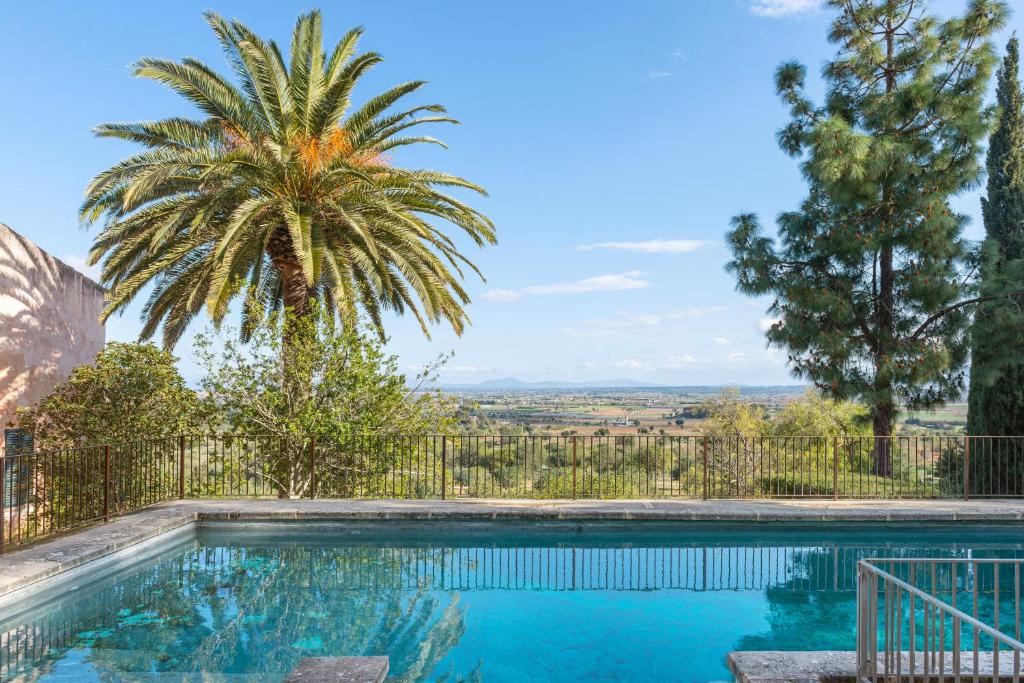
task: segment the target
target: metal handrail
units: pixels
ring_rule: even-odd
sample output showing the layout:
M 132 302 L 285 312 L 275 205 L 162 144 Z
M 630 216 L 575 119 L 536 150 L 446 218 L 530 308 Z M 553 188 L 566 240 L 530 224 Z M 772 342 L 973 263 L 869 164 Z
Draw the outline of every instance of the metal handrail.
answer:
M 992 639 L 992 671 L 983 677 L 999 681 L 1000 645 L 1013 654 L 1012 681 L 1019 683 L 1024 644 L 1021 640 L 1021 559 L 994 558 L 871 558 L 858 561 L 857 628 L 857 673 L 859 680 L 871 682 L 901 680 L 908 675 L 913 682 L 918 674 L 916 651 L 918 634 L 922 635 L 921 659 L 923 680 L 944 680 L 948 676 L 958 683 L 966 672 L 977 682 L 982 676 L 979 667 L 982 634 Z M 979 591 L 977 577 L 979 567 L 992 565 L 994 574 L 993 589 L 994 627 L 956 607 L 957 582 L 956 566 L 973 566 L 972 596 L 975 615 L 978 610 Z M 999 627 L 1000 584 L 998 567 L 1014 564 L 1014 622 L 1016 638 L 1004 632 Z M 929 565 L 931 589 L 936 591 L 937 567 L 949 564 L 951 604 L 912 583 L 915 568 L 921 565 Z M 909 582 L 874 564 L 910 565 L 912 575 Z M 973 648 L 961 650 L 961 632 L 965 624 L 971 631 Z M 968 673 L 962 667 L 962 652 L 969 652 L 973 665 Z M 921 599 L 923 630 L 917 631 L 918 615 L 914 599 Z M 909 670 L 903 671 L 904 662 L 903 639 L 906 631 L 908 644 L 907 663 Z M 879 619 L 881 615 L 883 644 L 881 662 L 879 656 Z M 950 617 L 952 632 L 947 639 L 946 614 Z M 879 611 L 879 579 L 882 583 L 883 603 Z M 946 666 L 946 647 L 949 640 L 950 667 Z M 908 599 L 908 608 L 904 617 L 903 592 Z
M 1024 643 L 1001 632 L 957 608 L 947 604 L 933 596 L 901 579 L 881 569 L 871 566 L 873 573 L 889 582 L 894 584 L 911 594 L 937 606 L 944 612 L 978 629 L 985 634 L 1002 641 L 1014 648 L 1024 650 Z M 1001 563 L 1021 563 L 1021 560 L 1009 560 Z M 866 564 L 868 560 L 861 560 L 858 564 Z M 966 560 L 971 563 L 977 560 Z M 927 560 L 918 560 L 919 563 Z M 945 560 L 940 560 L 945 564 Z

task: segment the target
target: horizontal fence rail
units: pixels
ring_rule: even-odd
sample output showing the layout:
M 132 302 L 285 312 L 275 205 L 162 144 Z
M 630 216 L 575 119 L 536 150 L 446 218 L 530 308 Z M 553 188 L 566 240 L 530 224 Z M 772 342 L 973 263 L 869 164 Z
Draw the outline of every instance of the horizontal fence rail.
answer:
M 1024 437 L 932 436 L 859 437 L 821 436 L 778 437 L 633 435 L 628 436 L 444 435 L 363 435 L 340 438 L 218 434 L 173 437 L 0 455 L 0 551 L 152 504 L 178 498 L 259 497 L 322 498 L 437 498 L 482 497 L 505 498 L 953 498 L 1024 497 Z
M 1021 559 L 936 558 L 866 559 L 858 561 L 857 616 L 857 659 L 858 679 L 865 681 L 912 681 L 1011 680 L 1016 683 L 1021 680 L 1021 657 L 1024 647 L 1021 641 Z

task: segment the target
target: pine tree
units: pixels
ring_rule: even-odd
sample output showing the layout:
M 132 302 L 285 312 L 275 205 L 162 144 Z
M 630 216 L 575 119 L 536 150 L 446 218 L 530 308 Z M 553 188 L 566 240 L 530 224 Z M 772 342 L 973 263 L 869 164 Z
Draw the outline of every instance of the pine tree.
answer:
M 983 252 L 981 292 L 990 296 L 1024 289 L 1024 159 L 1024 97 L 1019 79 L 1019 43 L 1014 36 L 1007 45 L 1007 52 L 998 75 L 996 96 L 999 114 L 996 128 L 991 137 L 987 157 L 987 192 L 982 204 L 986 236 Z M 1019 308 L 1000 306 L 997 300 L 981 303 L 976 312 L 973 329 L 968 420 L 968 433 L 978 435 L 1024 435 L 1024 342 L 1021 338 L 1024 323 Z M 987 463 L 1003 474 L 997 479 L 1004 480 L 1020 473 L 1008 463 Z M 985 482 L 984 472 L 972 472 L 972 480 L 977 485 L 998 485 L 997 481 Z
M 968 352 L 968 315 L 977 298 L 969 291 L 970 249 L 961 234 L 967 218 L 952 211 L 949 198 L 971 187 L 979 179 L 981 144 L 992 118 L 983 104 L 987 83 L 998 57 L 988 38 L 1004 24 L 1008 8 L 997 0 L 972 0 L 963 16 L 942 21 L 926 13 L 925 0 L 829 0 L 837 15 L 828 34 L 838 53 L 822 70 L 827 92 L 823 104 L 815 104 L 805 94 L 806 69 L 795 61 L 781 65 L 776 74 L 777 92 L 790 109 L 792 120 L 777 134 L 781 149 L 800 160 L 810 191 L 801 206 L 778 217 L 779 243 L 764 235 L 755 214 L 738 215 L 728 236 L 734 255 L 727 268 L 736 275 L 740 292 L 775 296 L 769 311 L 779 319 L 766 334 L 770 344 L 787 350 L 793 374 L 811 381 L 837 399 L 859 399 L 869 405 L 875 437 L 891 436 L 898 407 L 923 408 L 937 405 L 962 393 Z M 873 470 L 880 475 L 892 474 L 892 458 L 887 439 L 878 439 Z

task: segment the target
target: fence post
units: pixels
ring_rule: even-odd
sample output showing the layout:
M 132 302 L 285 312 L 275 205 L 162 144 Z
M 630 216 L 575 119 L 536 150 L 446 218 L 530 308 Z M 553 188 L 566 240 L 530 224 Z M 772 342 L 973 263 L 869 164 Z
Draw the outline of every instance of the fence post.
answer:
M 838 469 L 839 465 L 838 442 L 838 437 L 833 436 L 833 500 L 838 500 L 839 495 L 838 488 Z
M 185 499 L 185 436 L 180 434 L 179 439 L 178 484 L 178 499 Z
M 109 508 L 110 480 L 111 482 L 110 471 L 111 464 L 110 455 L 110 445 L 104 445 L 104 460 L 103 512 L 104 521 L 109 521 Z
M 446 435 L 442 435 L 442 443 L 441 462 L 442 466 L 441 479 L 441 499 L 446 500 L 446 482 L 447 478 L 446 473 L 446 453 L 447 439 Z
M 707 500 L 709 487 L 708 480 L 708 451 L 707 436 L 702 434 L 703 450 L 703 500 Z
M 4 552 L 6 521 L 7 496 L 6 489 L 7 471 L 5 457 L 5 451 L 0 448 L 0 555 Z
M 316 447 L 316 439 L 315 435 L 311 435 L 310 440 L 310 473 L 309 496 L 312 499 L 316 497 L 315 459 Z
M 577 496 L 577 438 L 574 434 L 572 438 L 572 497 L 574 500 Z
M 965 449 L 964 458 L 963 481 L 963 496 L 965 501 L 970 499 L 969 489 L 970 483 L 970 436 L 965 434 Z

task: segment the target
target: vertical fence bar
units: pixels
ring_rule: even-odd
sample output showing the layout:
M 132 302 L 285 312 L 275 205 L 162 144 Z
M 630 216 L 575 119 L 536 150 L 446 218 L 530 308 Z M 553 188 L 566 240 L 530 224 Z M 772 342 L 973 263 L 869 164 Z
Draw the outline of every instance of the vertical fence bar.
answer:
M 446 462 L 447 440 L 447 436 L 443 434 L 442 438 L 441 461 L 441 499 L 446 501 L 446 483 L 447 479 L 446 472 Z
M 970 460 L 970 436 L 965 434 L 964 453 L 963 484 L 963 496 L 965 501 L 969 500 L 970 482 L 970 469 L 971 465 Z
M 0 450 L 0 555 L 4 552 L 5 541 L 6 513 L 7 504 L 6 479 L 6 455 L 4 450 Z
M 839 496 L 838 474 L 839 470 L 839 462 L 838 437 L 833 436 L 833 500 L 838 500 Z
M 178 465 L 178 499 L 185 499 L 185 436 L 180 434 L 179 439 L 178 447 L 179 452 Z
M 572 497 L 574 500 L 577 496 L 577 437 L 573 434 L 572 441 Z
M 702 434 L 703 448 L 703 497 L 702 495 L 703 500 L 708 500 L 708 451 L 707 436 Z
M 104 521 L 109 521 L 109 499 L 111 478 L 110 475 L 111 471 L 110 446 L 106 445 L 104 448 L 104 463 L 103 486 L 103 515 Z
M 311 435 L 310 440 L 310 463 L 310 472 L 309 497 L 312 499 L 316 497 L 316 470 L 315 466 L 316 450 L 316 439 L 315 435 Z

